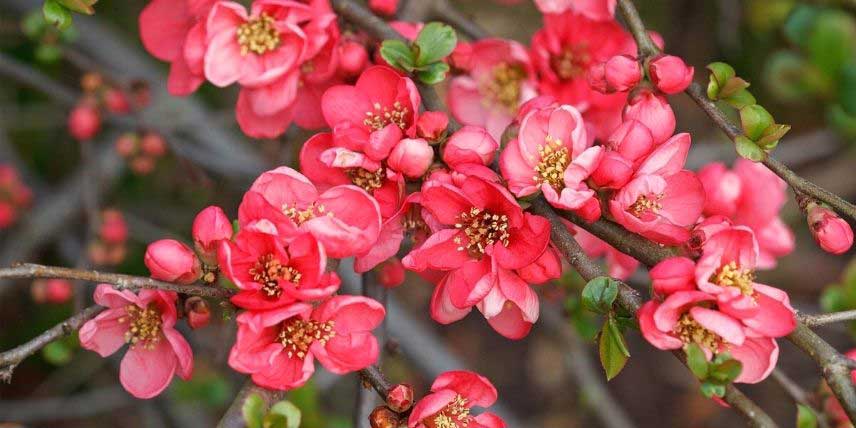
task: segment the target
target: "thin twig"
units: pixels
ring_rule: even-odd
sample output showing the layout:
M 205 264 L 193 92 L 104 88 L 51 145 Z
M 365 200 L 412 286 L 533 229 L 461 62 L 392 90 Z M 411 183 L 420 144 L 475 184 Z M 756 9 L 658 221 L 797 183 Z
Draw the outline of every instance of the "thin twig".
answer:
M 144 277 L 113 273 L 108 273 L 92 270 L 73 269 L 69 268 L 26 263 L 7 268 L 0 269 L 0 279 L 27 278 L 57 278 L 88 281 L 96 283 L 105 283 L 114 285 L 115 290 L 124 290 L 153 289 L 171 291 L 182 294 L 225 299 L 236 293 L 230 289 L 208 286 L 175 284 Z
M 376 397 L 365 387 L 363 382 L 364 376 L 358 376 L 353 423 L 354 428 L 361 428 L 369 426 L 369 417 L 376 404 Z M 362 294 L 367 297 L 375 299 L 386 307 L 386 301 L 387 289 L 378 283 L 376 276 L 372 271 L 362 274 Z M 375 335 L 378 339 L 378 343 L 380 351 L 376 365 L 379 367 L 382 361 L 384 345 L 386 337 L 386 321 L 384 320 L 380 327 L 375 331 Z M 381 401 L 386 399 L 386 395 L 381 395 Z
M 29 341 L 15 348 L 0 354 L 0 380 L 7 382 L 11 381 L 12 374 L 15 368 L 26 358 L 37 352 L 50 343 L 61 338 L 69 335 L 80 328 L 85 322 L 93 318 L 105 308 L 98 306 L 91 306 L 42 333 Z
M 794 401 L 794 402 L 808 407 L 816 414 L 818 421 L 818 425 L 822 428 L 828 428 L 829 425 L 823 412 L 817 410 L 813 403 L 810 402 L 808 393 L 793 380 L 782 371 L 776 367 L 770 375 Z
M 489 33 L 483 28 L 458 10 L 449 0 L 434 0 L 433 4 L 431 17 L 447 22 L 469 38 L 475 40 L 489 37 Z
M 359 371 L 360 377 L 372 387 L 383 400 L 385 400 L 391 387 L 393 386 L 387 379 L 377 366 L 370 366 Z
M 798 317 L 804 324 L 810 327 L 820 326 L 834 323 L 851 321 L 856 320 L 856 310 L 849 310 L 845 311 L 821 314 L 807 315 L 800 314 Z
M 130 396 L 119 386 L 110 386 L 78 393 L 53 397 L 22 400 L 8 400 L 0 401 L 0 413 L 5 421 L 14 421 L 20 423 L 42 423 L 49 421 L 83 419 L 110 412 L 136 404 L 135 400 Z

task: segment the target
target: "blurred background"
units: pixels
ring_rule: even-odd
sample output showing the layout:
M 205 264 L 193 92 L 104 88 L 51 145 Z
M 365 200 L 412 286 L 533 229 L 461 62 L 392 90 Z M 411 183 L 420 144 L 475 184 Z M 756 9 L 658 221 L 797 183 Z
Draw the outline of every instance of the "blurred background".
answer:
M 147 243 L 166 236 L 189 242 L 191 221 L 199 210 L 215 203 L 234 218 L 242 193 L 259 172 L 276 165 L 296 165 L 296 154 L 308 134 L 295 128 L 276 141 L 251 141 L 237 130 L 233 108 L 237 88 L 219 89 L 207 84 L 190 99 L 171 98 L 165 93 L 166 66 L 144 52 L 137 33 L 137 18 L 145 0 L 99 0 L 94 17 L 75 16 L 73 29 L 61 33 L 44 25 L 37 0 L 0 0 L 0 164 L 15 166 L 33 199 L 13 223 L 0 230 L 0 266 L 25 261 L 80 267 L 96 259 L 99 269 L 146 276 L 142 258 Z M 624 371 L 605 386 L 593 339 L 599 320 L 579 309 L 580 280 L 570 273 L 555 284 L 541 286 L 543 316 L 526 339 L 514 343 L 495 334 L 477 314 L 450 326 L 438 326 L 427 315 L 432 287 L 414 275 L 390 294 L 384 372 L 394 381 L 412 382 L 420 395 L 440 371 L 469 367 L 493 380 L 500 393 L 500 410 L 511 427 L 603 427 L 595 406 L 607 391 L 628 416 L 621 427 L 728 427 L 743 423 L 738 416 L 699 394 L 698 384 L 676 359 L 651 347 L 636 333 L 627 334 L 631 357 Z M 856 158 L 852 144 L 856 135 L 856 1 L 801 1 L 791 0 L 636 1 L 647 26 L 663 35 L 667 52 L 682 57 L 696 69 L 696 82 L 707 82 L 706 63 L 726 60 L 751 84 L 752 93 L 780 122 L 793 126 L 776 150 L 776 156 L 802 175 L 851 201 L 856 199 Z M 212 323 L 187 335 L 194 349 L 196 372 L 192 381 L 175 380 L 166 393 L 150 401 L 133 400 L 118 384 L 117 360 L 80 349 L 74 336 L 51 345 L 16 368 L 11 384 L 0 384 L 0 427 L 214 427 L 245 379 L 225 365 L 234 334 L 233 314 L 212 302 Z M 761 273 L 759 281 L 787 289 L 796 308 L 806 311 L 856 309 L 856 273 L 843 273 L 852 256 L 827 256 L 815 245 L 792 199 L 781 214 L 797 235 L 797 247 L 775 270 Z M 0 282 L 0 350 L 13 348 L 70 315 L 76 303 L 48 285 L 22 281 Z M 98 136 L 84 152 L 69 135 L 65 122 L 81 91 L 81 78 L 95 70 L 112 84 L 150 95 L 150 106 L 132 119 L 107 121 Z M 334 377 L 319 370 L 311 384 L 287 395 L 302 411 L 304 428 L 350 427 L 357 376 Z M 493 34 L 527 43 L 541 24 L 541 16 L 529 1 L 506 4 L 489 0 L 461 0 L 451 2 Z M 680 131 L 691 132 L 694 142 L 689 163 L 694 170 L 710 160 L 733 161 L 733 147 L 686 95 L 670 96 Z M 796 424 L 795 404 L 777 383 L 770 379 L 742 389 L 784 427 Z M 816 365 L 790 344 L 782 340 L 779 367 L 806 390 L 816 390 L 820 382 Z M 128 132 L 159 135 L 167 149 L 149 162 L 117 155 L 117 141 Z M 819 331 L 841 351 L 856 347 L 854 326 L 836 325 Z M 127 237 L 113 236 L 123 230 L 87 231 L 86 215 L 93 206 L 105 225 L 118 216 L 126 226 Z M 648 285 L 642 270 L 630 281 L 642 288 Z M 360 278 L 345 276 L 346 285 L 355 291 Z

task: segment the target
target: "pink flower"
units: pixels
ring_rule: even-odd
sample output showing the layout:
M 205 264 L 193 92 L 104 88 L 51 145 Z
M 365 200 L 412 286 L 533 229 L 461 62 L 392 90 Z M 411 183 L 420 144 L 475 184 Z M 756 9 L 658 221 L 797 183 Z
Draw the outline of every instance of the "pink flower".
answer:
M 450 111 L 456 120 L 465 125 L 483 126 L 495 140 L 499 140 L 506 127 L 512 122 L 522 104 L 536 95 L 534 70 L 525 47 L 514 41 L 493 38 L 476 41 L 472 45 L 472 54 L 468 62 L 468 74 L 452 78 L 447 98 Z
M 121 362 L 120 369 L 120 382 L 129 393 L 138 398 L 151 398 L 161 393 L 170 383 L 174 374 L 186 380 L 191 377 L 193 369 L 193 355 L 188 343 L 175 328 L 177 316 L 176 307 L 177 294 L 171 292 L 142 290 L 137 294 L 127 291 L 118 291 L 106 284 L 99 284 L 94 294 L 95 303 L 107 308 L 93 319 L 85 323 L 79 332 L 81 346 L 106 358 L 116 352 L 123 344 L 128 343 L 129 347 Z
M 449 121 L 448 116 L 443 111 L 427 111 L 420 114 L 416 124 L 417 130 L 417 136 L 427 139 L 431 141 L 436 140 L 441 137 L 448 127 Z
M 419 178 L 427 172 L 433 161 L 434 156 L 434 152 L 432 148 L 425 139 L 418 138 L 414 139 L 406 138 L 399 141 L 392 149 L 387 159 L 387 163 L 393 170 L 401 172 L 405 177 L 412 178 Z
M 675 129 L 676 120 L 673 112 L 669 104 L 663 96 L 655 94 L 648 90 L 644 90 L 638 92 L 628 100 L 628 104 L 624 108 L 622 116 L 623 121 L 636 120 L 640 122 L 650 130 L 655 144 L 660 144 L 668 139 L 673 133 Z
M 100 130 L 101 126 L 101 116 L 96 107 L 90 103 L 82 102 L 73 108 L 69 116 L 67 125 L 69 133 L 78 141 L 84 141 L 92 139 Z
M 236 306 L 255 311 L 267 310 L 289 304 L 295 300 L 310 301 L 323 299 L 333 294 L 339 287 L 340 281 L 335 272 L 326 272 L 326 255 L 320 243 L 310 233 L 301 233 L 287 243 L 280 236 L 248 230 L 242 230 L 236 236 L 234 242 L 224 241 L 220 244 L 219 257 L 219 264 L 222 271 L 241 291 L 231 299 Z
M 684 242 L 690 238 L 689 228 L 699 219 L 704 203 L 704 192 L 701 184 L 693 172 L 682 169 L 690 146 L 690 134 L 683 133 L 674 136 L 655 150 L 641 162 L 632 180 L 615 194 L 609 202 L 610 212 L 616 221 L 631 231 L 663 244 L 676 245 Z
M 333 130 L 334 144 L 353 152 L 362 153 L 370 159 L 358 165 L 373 171 L 378 168 L 370 161 L 377 162 L 387 157 L 394 146 L 405 136 L 414 136 L 416 120 L 421 99 L 414 83 L 409 78 L 401 76 L 392 69 L 385 66 L 373 66 L 364 71 L 354 86 L 346 85 L 339 85 L 332 87 L 325 92 L 322 99 L 322 109 L 325 120 Z
M 536 5 L 541 12 L 545 14 L 558 14 L 570 10 L 574 10 L 592 20 L 607 21 L 613 19 L 616 6 L 616 0 L 535 0 Z
M 684 91 L 692 81 L 694 72 L 694 68 L 686 65 L 682 59 L 676 56 L 668 55 L 661 55 L 649 62 L 649 74 L 654 85 L 661 91 L 667 94 L 674 94 Z
M 852 229 L 848 223 L 837 215 L 834 211 L 817 204 L 810 204 L 807 210 L 807 219 L 810 231 L 815 240 L 823 250 L 832 254 L 839 255 L 848 251 L 852 246 L 854 237 Z
M 280 390 L 290 390 L 304 385 L 315 371 L 314 362 L 316 358 L 328 370 L 336 374 L 344 374 L 362 369 L 374 363 L 379 355 L 379 346 L 377 340 L 370 332 L 382 322 L 385 315 L 384 307 L 372 299 L 359 296 L 335 296 L 315 308 L 305 303 L 298 303 L 264 312 L 247 311 L 237 317 L 238 331 L 237 338 L 229 357 L 229 365 L 237 371 L 251 375 L 254 382 L 263 387 Z
M 574 107 L 567 105 L 550 107 L 532 111 L 523 118 L 517 138 L 511 141 L 501 154 L 500 165 L 503 176 L 508 182 L 508 189 L 518 197 L 526 197 L 540 190 L 550 204 L 558 208 L 574 210 L 582 207 L 595 197 L 595 192 L 588 187 L 586 180 L 598 166 L 602 156 L 602 148 L 598 146 L 592 147 L 591 142 L 587 137 L 582 117 Z
M 786 200 L 786 183 L 763 165 L 743 159 L 737 159 L 731 172 L 722 163 L 712 163 L 699 170 L 698 176 L 704 186 L 706 195 L 704 214 L 708 216 L 722 215 L 730 218 L 734 224 L 750 227 L 754 232 L 759 245 L 758 267 L 765 269 L 775 267 L 777 258 L 788 254 L 794 249 L 795 241 L 793 233 L 781 219 L 779 213 Z
M 608 94 L 616 92 L 626 92 L 635 87 L 642 77 L 642 71 L 638 61 L 633 57 L 629 55 L 616 55 L 605 62 L 594 66 L 589 69 L 587 78 L 590 86 L 598 91 L 602 93 Z
M 504 420 L 489 412 L 485 412 L 475 416 L 470 414 L 472 407 L 488 408 L 495 403 L 498 395 L 495 388 L 488 379 L 476 373 L 467 371 L 449 371 L 438 376 L 431 388 L 431 393 L 421 399 L 413 408 L 408 421 L 408 428 L 459 427 L 499 428 L 505 427 Z
M 217 0 L 152 0 L 143 10 L 139 17 L 140 36 L 147 51 L 158 59 L 171 63 L 167 86 L 169 94 L 181 96 L 194 92 L 204 80 L 203 59 L 206 47 L 205 25 L 209 12 Z
M 380 211 L 377 201 L 357 186 L 346 185 L 332 186 L 321 194 L 305 176 L 288 167 L 280 167 L 264 173 L 254 182 L 239 208 L 239 222 L 242 228 L 252 228 L 270 233 L 280 233 L 287 240 L 298 230 L 309 231 L 323 245 L 328 257 L 343 258 L 368 251 L 375 243 L 380 232 L 381 222 Z
M 442 154 L 443 161 L 447 164 L 452 167 L 463 164 L 470 164 L 489 165 L 492 163 L 499 145 L 489 133 L 483 128 L 475 126 L 464 126 L 449 137 L 444 146 Z
M 734 382 L 749 383 L 757 383 L 767 377 L 775 366 L 778 356 L 778 345 L 774 339 L 762 335 L 744 326 L 736 319 L 708 305 L 716 299 L 712 296 L 700 291 L 677 291 L 670 295 L 661 303 L 655 300 L 648 301 L 640 308 L 637 315 L 641 332 L 647 341 L 658 348 L 664 350 L 679 349 L 690 343 L 697 343 L 710 359 L 715 353 L 728 352 L 735 359 L 742 363 L 742 371 Z
M 662 261 L 653 267 L 649 273 L 651 279 L 653 292 L 660 296 L 667 296 L 679 291 L 690 291 L 696 289 L 695 280 L 695 271 L 696 265 L 694 261 L 685 257 L 673 257 Z
M 150 271 L 152 278 L 168 282 L 173 282 L 185 284 L 190 284 L 198 280 L 201 274 L 200 262 L 192 250 L 184 244 L 178 241 L 170 239 L 161 239 L 148 245 L 144 258 L 144 263 Z
M 617 55 L 635 55 L 636 50 L 631 36 L 614 19 L 602 20 L 594 20 L 589 16 L 573 11 L 566 11 L 560 14 L 549 14 L 544 16 L 544 27 L 532 37 L 532 58 L 539 76 L 539 92 L 544 95 L 550 95 L 563 104 L 573 105 L 581 112 L 586 121 L 594 127 L 594 134 L 600 139 L 604 139 L 621 123 L 621 110 L 628 98 L 625 93 L 603 94 L 593 89 L 589 84 L 587 76 L 592 68 L 609 60 Z M 615 73 L 625 76 L 624 82 L 628 84 L 627 73 Z M 629 67 L 618 67 L 625 70 Z
M 209 206 L 198 213 L 194 220 L 192 227 L 192 234 L 196 249 L 200 256 L 206 263 L 213 264 L 216 262 L 217 251 L 220 243 L 222 241 L 231 239 L 233 232 L 232 225 L 222 208 L 215 206 Z
M 311 12 L 310 7 L 294 2 L 278 2 L 274 0 L 256 0 L 249 14 L 241 4 L 228 1 L 219 1 L 212 8 L 206 23 L 206 37 L 207 45 L 204 57 L 204 67 L 205 77 L 217 86 L 224 87 L 237 82 L 245 86 L 257 87 L 269 84 L 280 77 L 296 69 L 303 54 L 306 43 L 306 34 L 297 24 L 308 17 Z

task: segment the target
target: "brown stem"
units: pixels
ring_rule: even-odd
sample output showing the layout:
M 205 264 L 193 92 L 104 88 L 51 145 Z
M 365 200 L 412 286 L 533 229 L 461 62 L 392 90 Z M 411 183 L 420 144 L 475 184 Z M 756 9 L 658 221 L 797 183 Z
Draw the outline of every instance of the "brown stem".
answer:
M 14 370 L 24 359 L 32 355 L 40 350 L 50 343 L 61 338 L 69 335 L 80 328 L 85 322 L 93 318 L 105 308 L 99 306 L 91 306 L 42 333 L 29 341 L 10 350 L 0 354 L 0 380 L 7 382 L 11 381 L 11 377 Z
M 229 289 L 209 286 L 175 284 L 144 277 L 88 270 L 25 263 L 8 268 L 0 269 L 0 279 L 27 278 L 58 278 L 111 284 L 118 290 L 156 289 L 176 292 L 182 294 L 224 299 L 232 296 L 235 292 Z
M 839 312 L 821 314 L 807 315 L 799 315 L 798 318 L 808 327 L 820 326 L 833 323 L 851 321 L 856 320 L 856 310 L 848 310 Z
M 377 366 L 370 366 L 359 371 L 361 378 L 366 382 L 375 390 L 382 400 L 386 400 L 389 391 L 393 386 L 387 379 Z
M 375 396 L 365 386 L 363 381 L 364 377 L 362 375 L 358 377 L 357 386 L 357 390 L 353 420 L 353 424 L 354 428 L 368 427 L 369 417 L 376 404 Z M 386 307 L 386 302 L 387 288 L 378 283 L 376 274 L 370 271 L 362 274 L 362 295 L 376 300 Z M 386 335 L 386 321 L 384 321 L 376 332 L 379 346 L 381 350 L 376 363 L 379 367 L 381 363 Z M 386 395 L 381 395 L 382 402 L 386 399 Z
M 808 407 L 816 414 L 818 421 L 819 428 L 828 428 L 829 424 L 823 412 L 817 410 L 813 404 L 809 401 L 809 394 L 781 370 L 777 368 L 772 371 L 771 376 L 794 401 L 794 402 Z
M 475 40 L 489 37 L 489 33 L 483 28 L 465 15 L 447 0 L 434 0 L 432 11 L 434 17 L 450 24 L 462 33 L 472 40 Z M 427 1 L 425 0 L 417 0 L 420 1 Z

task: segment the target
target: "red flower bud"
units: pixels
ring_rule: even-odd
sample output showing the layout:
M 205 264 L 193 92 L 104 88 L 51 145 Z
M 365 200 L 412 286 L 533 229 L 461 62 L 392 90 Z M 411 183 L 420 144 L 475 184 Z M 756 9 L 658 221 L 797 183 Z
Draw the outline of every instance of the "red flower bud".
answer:
M 854 238 L 852 229 L 848 223 L 837 215 L 834 211 L 815 203 L 810 203 L 808 207 L 808 212 L 807 219 L 810 231 L 817 242 L 823 250 L 836 255 L 845 253 L 849 250 L 853 243 Z
M 385 287 L 392 288 L 399 286 L 404 282 L 405 276 L 405 270 L 403 265 L 397 257 L 393 257 L 382 263 L 376 268 L 378 282 Z
M 170 239 L 161 239 L 149 245 L 144 256 L 144 263 L 150 271 L 152 278 L 169 282 L 188 284 L 195 282 L 201 276 L 201 264 L 193 251 L 183 243 Z
M 162 136 L 156 133 L 148 132 L 141 138 L 141 148 L 144 153 L 155 157 L 159 157 L 166 153 L 166 144 Z
M 104 96 L 104 104 L 109 112 L 117 114 L 126 114 L 130 112 L 131 108 L 128 99 L 122 90 L 115 88 L 110 88 L 105 91 Z
M 436 140 L 445 131 L 448 126 L 449 121 L 448 117 L 444 112 L 438 111 L 426 111 L 419 116 L 416 123 L 417 131 L 417 135 L 428 140 Z
M 399 0 L 369 0 L 368 4 L 370 9 L 377 14 L 386 16 L 390 16 L 394 15 L 398 7 Z
M 100 129 L 101 123 L 101 119 L 100 114 L 95 107 L 88 103 L 81 103 L 73 108 L 68 118 L 68 129 L 70 134 L 76 139 L 80 141 L 90 140 L 97 134 Z
M 410 409 L 414 402 L 414 392 L 412 386 L 405 384 L 398 384 L 389 389 L 386 399 L 387 404 L 391 410 L 398 413 L 402 413 Z
M 121 156 L 126 158 L 129 157 L 136 151 L 138 139 L 136 133 L 124 133 L 116 140 L 115 145 L 116 152 Z
M 388 408 L 384 406 L 379 406 L 374 409 L 370 415 L 369 418 L 371 428 L 398 428 L 401 422 L 399 415 Z
M 102 212 L 102 217 L 101 226 L 99 231 L 99 235 L 102 240 L 108 243 L 116 244 L 123 243 L 127 240 L 128 234 L 128 230 L 127 225 L 121 212 L 113 209 L 109 209 Z
M 590 86 L 594 89 L 602 93 L 627 92 L 638 84 L 642 77 L 641 67 L 636 59 L 628 55 L 616 55 L 603 63 L 597 64 L 590 68 L 587 78 Z
M 661 91 L 667 94 L 673 94 L 684 91 L 692 81 L 694 73 L 694 68 L 686 65 L 682 59 L 676 56 L 668 55 L 661 55 L 649 63 L 649 74 L 654 85 Z
M 676 121 L 674 114 L 669 104 L 663 96 L 654 94 L 651 90 L 641 90 L 630 97 L 623 111 L 622 118 L 624 121 L 635 120 L 639 121 L 649 129 L 653 138 L 654 146 L 664 142 L 673 135 L 675 129 Z
M 207 302 L 202 298 L 198 296 L 192 296 L 185 301 L 184 307 L 187 318 L 187 322 L 192 329 L 196 329 L 204 327 L 209 324 L 211 315 L 210 309 Z
M 34 301 L 38 303 L 63 303 L 68 301 L 73 293 L 72 285 L 68 280 L 62 279 L 48 279 L 46 280 L 37 280 L 32 283 L 31 288 L 31 294 Z
M 217 264 L 217 250 L 218 246 L 221 241 L 231 239 L 233 231 L 232 225 L 224 212 L 220 207 L 214 206 L 209 206 L 199 212 L 194 220 L 192 228 L 192 234 L 195 244 L 195 248 L 199 253 L 201 258 L 207 263 L 213 265 Z
M 361 44 L 351 40 L 344 40 L 339 46 L 339 65 L 341 70 L 346 74 L 351 76 L 359 74 L 368 65 L 368 54 L 365 47 Z
M 155 166 L 155 160 L 148 156 L 138 156 L 131 160 L 129 165 L 131 170 L 136 174 L 141 175 L 146 175 L 150 173 L 154 170 Z
M 434 156 L 434 152 L 426 140 L 420 138 L 416 139 L 406 138 L 397 143 L 390 153 L 387 159 L 388 165 L 394 170 L 400 172 L 407 177 L 416 178 L 425 174 L 433 161 Z

